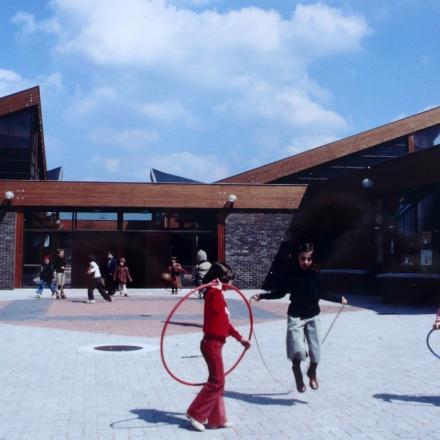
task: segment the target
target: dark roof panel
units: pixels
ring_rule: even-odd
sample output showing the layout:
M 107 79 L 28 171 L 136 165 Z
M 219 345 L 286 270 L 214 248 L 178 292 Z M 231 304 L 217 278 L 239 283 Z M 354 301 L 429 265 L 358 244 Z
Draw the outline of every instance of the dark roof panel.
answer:
M 150 178 L 152 183 L 200 183 L 200 182 L 190 179 L 184 177 L 178 176 L 171 174 L 152 168 L 150 171 Z

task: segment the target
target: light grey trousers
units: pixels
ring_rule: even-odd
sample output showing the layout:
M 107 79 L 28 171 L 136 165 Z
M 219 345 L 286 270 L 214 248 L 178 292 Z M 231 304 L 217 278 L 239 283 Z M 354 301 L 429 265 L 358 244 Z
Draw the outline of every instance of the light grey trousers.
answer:
M 307 356 L 307 350 L 310 357 L 310 362 L 319 363 L 320 359 L 320 347 L 319 324 L 319 317 L 315 316 L 308 319 L 304 319 L 288 316 L 287 325 L 286 345 L 287 351 L 287 356 L 292 362 L 294 359 L 301 360 L 306 360 Z M 308 351 L 306 346 L 307 341 Z

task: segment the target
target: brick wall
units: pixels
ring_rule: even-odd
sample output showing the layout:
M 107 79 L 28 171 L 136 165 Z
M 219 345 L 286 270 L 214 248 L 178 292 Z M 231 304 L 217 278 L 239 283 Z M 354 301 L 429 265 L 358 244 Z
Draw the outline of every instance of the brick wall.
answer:
M 15 229 L 16 213 L 8 212 L 4 216 L 0 214 L 0 289 L 12 289 L 14 286 L 15 262 Z
M 261 288 L 267 277 L 283 242 L 287 237 L 289 227 L 293 218 L 293 214 L 283 213 L 231 213 L 226 217 L 225 232 L 225 252 L 226 262 L 231 265 L 236 274 L 235 284 L 242 288 Z

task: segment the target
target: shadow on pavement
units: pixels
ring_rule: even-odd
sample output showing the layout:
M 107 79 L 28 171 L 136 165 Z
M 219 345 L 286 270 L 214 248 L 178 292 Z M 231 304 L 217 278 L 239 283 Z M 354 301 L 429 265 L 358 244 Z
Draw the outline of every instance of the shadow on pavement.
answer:
M 203 328 L 203 325 L 198 323 L 191 322 L 173 321 L 169 321 L 170 326 L 171 325 L 174 325 L 186 327 L 190 327 Z
M 114 429 L 143 429 L 168 425 L 175 425 L 181 427 L 186 426 L 188 423 L 184 417 L 184 413 L 179 413 L 156 410 L 157 409 L 134 409 L 129 411 L 137 416 L 137 417 L 111 422 L 110 427 Z M 135 423 L 140 421 L 144 423 Z
M 348 300 L 348 305 L 374 311 L 378 314 L 389 315 L 395 314 L 396 315 L 407 315 L 430 314 L 435 314 L 436 310 L 436 307 L 425 305 L 402 305 L 384 304 L 381 297 L 373 296 L 351 294 L 347 294 L 346 297 Z
M 412 395 L 401 395 L 382 393 L 384 394 L 376 394 L 372 396 L 378 399 L 382 399 L 385 402 L 401 404 L 404 402 L 408 404 L 412 404 L 411 403 L 423 406 L 440 406 L 440 396 L 434 396 Z
M 264 394 L 249 393 L 244 393 L 233 391 L 225 391 L 225 397 L 231 398 L 258 405 L 272 405 L 291 406 L 297 404 L 307 404 L 307 402 L 296 399 L 287 399 L 283 398 L 271 397 L 272 396 L 280 396 L 289 395 L 290 393 Z

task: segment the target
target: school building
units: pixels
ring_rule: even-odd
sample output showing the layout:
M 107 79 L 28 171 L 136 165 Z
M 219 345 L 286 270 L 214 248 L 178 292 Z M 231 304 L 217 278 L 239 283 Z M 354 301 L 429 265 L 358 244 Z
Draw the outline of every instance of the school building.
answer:
M 313 241 L 319 254 L 325 289 L 342 293 L 358 292 L 382 295 L 387 302 L 436 302 L 440 283 L 440 108 L 435 108 L 207 185 L 153 169 L 149 183 L 83 182 L 62 181 L 62 168 L 47 170 L 39 87 L 35 87 L 0 99 L 0 288 L 33 287 L 43 255 L 54 255 L 58 247 L 64 248 L 69 262 L 68 278 L 72 287 L 84 287 L 86 256 L 93 252 L 103 265 L 108 250 L 127 258 L 134 280 L 134 287 L 158 287 L 171 255 L 176 255 L 185 268 L 191 269 L 198 249 L 206 250 L 210 260 L 221 259 L 232 265 L 237 274 L 236 284 L 244 288 L 270 287 L 276 282 L 295 246 L 304 240 Z

